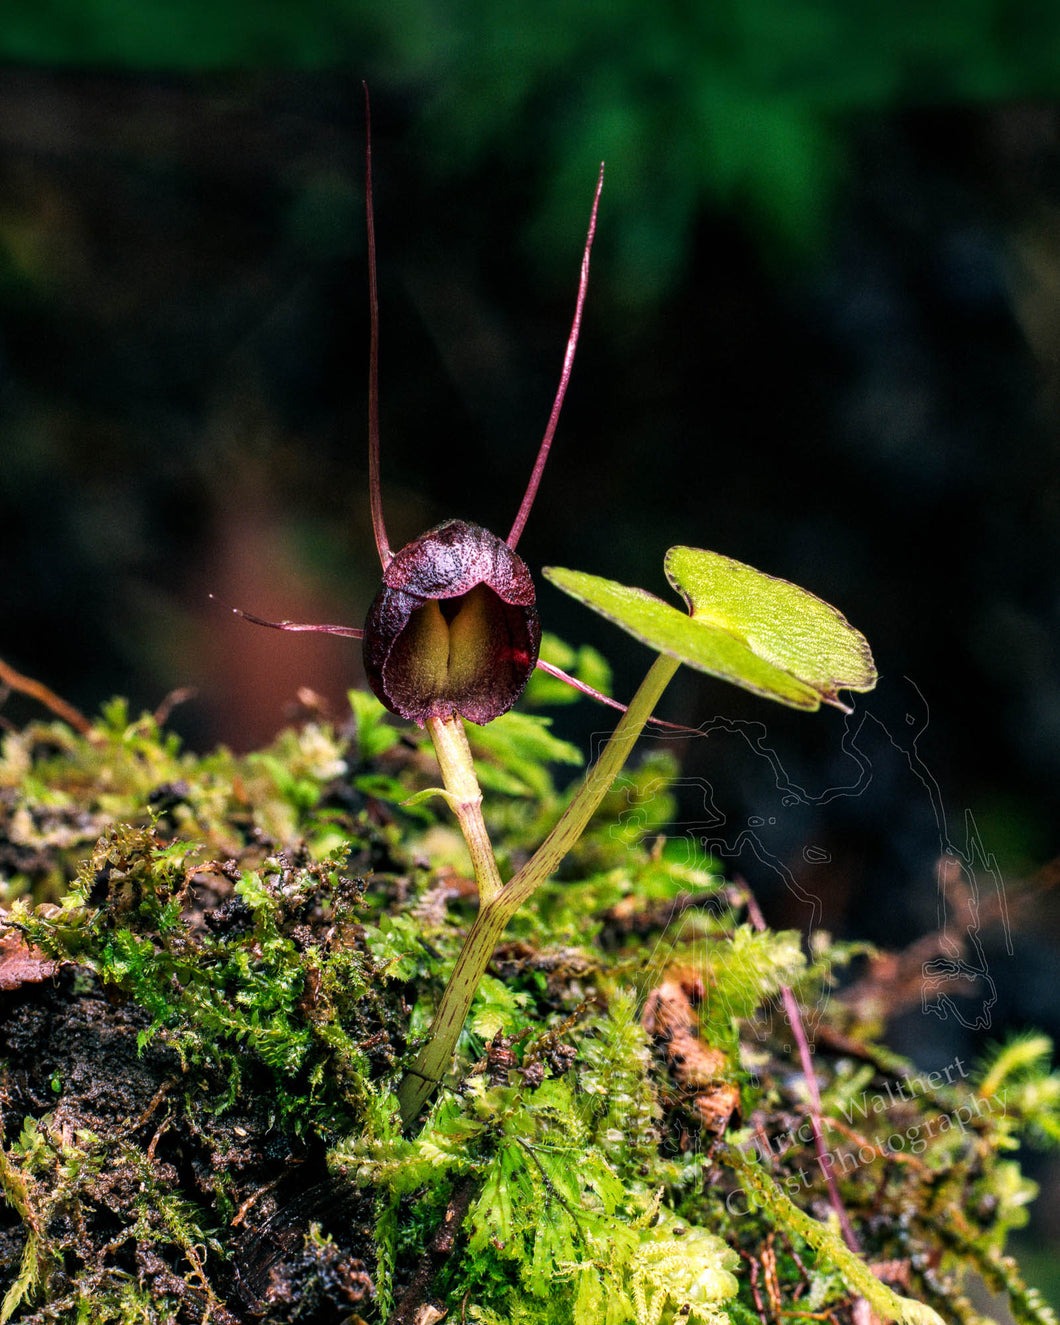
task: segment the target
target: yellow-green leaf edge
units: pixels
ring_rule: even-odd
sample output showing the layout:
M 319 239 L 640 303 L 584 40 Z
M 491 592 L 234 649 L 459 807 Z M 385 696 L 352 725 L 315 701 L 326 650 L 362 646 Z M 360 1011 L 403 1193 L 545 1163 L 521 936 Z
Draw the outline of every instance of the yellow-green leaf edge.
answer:
M 833 606 L 803 588 L 715 552 L 678 545 L 668 551 L 664 564 L 668 580 L 685 601 L 689 615 L 645 591 L 583 572 L 551 567 L 542 572 L 548 580 L 652 648 L 700 670 L 791 707 L 816 711 L 822 701 L 849 712 L 837 693 L 842 689 L 864 692 L 876 685 L 877 673 L 867 641 Z

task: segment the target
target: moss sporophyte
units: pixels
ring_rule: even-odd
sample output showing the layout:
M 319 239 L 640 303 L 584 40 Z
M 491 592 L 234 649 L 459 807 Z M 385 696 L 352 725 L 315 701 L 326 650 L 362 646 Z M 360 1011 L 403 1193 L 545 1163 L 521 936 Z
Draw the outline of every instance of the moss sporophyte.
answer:
M 369 127 L 366 155 L 366 186 L 370 327 L 369 400 L 369 486 L 373 529 L 384 581 L 362 628 L 264 619 L 234 608 L 249 621 L 285 631 L 313 631 L 361 639 L 368 684 L 388 710 L 427 729 L 436 752 L 444 786 L 418 794 L 443 796 L 456 817 L 469 849 L 478 891 L 478 910 L 436 1012 L 428 1037 L 397 1089 L 403 1123 L 412 1124 L 447 1070 L 473 998 L 500 936 L 515 913 L 550 876 L 580 837 L 629 754 L 669 681 L 681 662 L 788 705 L 815 710 L 823 701 L 845 710 L 839 690 L 868 691 L 877 678 L 867 641 L 833 608 L 803 589 L 713 552 L 687 547 L 672 547 L 664 560 L 667 579 L 684 600 L 685 612 L 644 591 L 588 574 L 557 568 L 543 570 L 550 581 L 652 648 L 658 655 L 627 708 L 539 658 L 540 631 L 533 576 L 515 550 L 535 498 L 558 422 L 579 336 L 604 173 L 600 168 L 582 259 L 577 299 L 558 388 L 525 494 L 505 540 L 466 520 L 446 520 L 394 554 L 387 536 L 381 498 L 378 405 L 379 320 Z M 599 758 L 538 850 L 508 881 L 502 880 L 482 814 L 482 800 L 463 721 L 486 725 L 517 702 L 536 666 L 624 712 Z

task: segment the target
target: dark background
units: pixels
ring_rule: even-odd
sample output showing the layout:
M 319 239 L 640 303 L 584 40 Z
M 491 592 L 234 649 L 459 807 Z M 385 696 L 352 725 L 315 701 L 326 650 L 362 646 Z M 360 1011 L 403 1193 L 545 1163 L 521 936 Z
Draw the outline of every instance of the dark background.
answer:
M 906 1016 L 892 1029 L 900 1047 L 931 1068 L 1027 1024 L 1060 1031 L 1055 985 L 1060 912 L 1052 895 L 1060 766 L 1060 522 L 1060 13 L 1047 4 L 888 1 L 863 12 L 838 1 L 734 0 L 727 6 L 427 4 L 127 4 L 117 0 L 7 4 L 0 22 L 0 535 L 5 573 L 0 656 L 90 712 L 116 692 L 151 710 L 176 686 L 198 688 L 171 721 L 193 747 L 255 747 L 288 719 L 299 685 L 319 691 L 338 714 L 361 669 L 355 644 L 259 631 L 224 614 L 207 594 L 267 616 L 360 623 L 378 584 L 366 489 L 367 288 L 363 209 L 363 78 L 372 86 L 381 320 L 384 503 L 395 548 L 442 518 L 459 515 L 506 534 L 521 496 L 558 379 L 597 166 L 608 163 L 583 339 L 552 459 L 520 550 L 530 565 L 571 565 L 666 594 L 661 557 L 674 542 L 710 547 L 802 584 L 838 605 L 871 640 L 883 679 L 854 715 L 790 713 L 682 671 L 664 711 L 708 733 L 677 745 L 685 776 L 676 831 L 753 882 L 770 919 L 901 946 L 953 916 L 937 872 L 947 854 L 981 908 L 970 940 L 980 978 L 970 995 Z M 546 629 L 604 651 L 627 697 L 648 663 L 646 651 L 543 584 L 539 601 Z M 608 724 L 596 707 L 557 711 L 557 730 L 584 744 Z M 12 696 L 4 713 L 16 721 L 30 709 Z

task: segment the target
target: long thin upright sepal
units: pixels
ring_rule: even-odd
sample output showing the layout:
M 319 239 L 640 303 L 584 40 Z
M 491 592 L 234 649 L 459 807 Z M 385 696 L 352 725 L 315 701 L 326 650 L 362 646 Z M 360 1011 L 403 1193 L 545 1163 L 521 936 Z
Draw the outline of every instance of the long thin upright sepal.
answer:
M 462 948 L 438 1006 L 428 1040 L 400 1084 L 397 1092 L 401 1117 L 406 1127 L 415 1119 L 449 1067 L 458 1038 L 466 1020 L 474 995 L 499 939 L 517 910 L 552 873 L 577 841 L 624 764 L 660 696 L 680 663 L 662 654 L 655 661 L 591 771 L 555 827 L 532 858 L 488 904 L 481 906 Z
M 372 174 L 370 102 L 367 83 L 364 83 L 366 132 L 365 172 L 366 189 L 367 254 L 369 274 L 370 322 L 369 397 L 369 486 L 372 522 L 375 541 L 382 566 L 386 569 L 393 556 L 387 536 L 382 507 L 380 464 L 379 403 L 378 361 L 379 357 L 379 307 Z
M 601 164 L 583 255 L 576 308 L 567 345 L 558 389 L 544 435 L 524 497 L 506 542 L 513 550 L 521 536 L 537 493 L 555 432 L 571 374 L 581 323 L 587 289 L 591 251 L 595 235 L 598 207 L 604 179 L 604 163 Z

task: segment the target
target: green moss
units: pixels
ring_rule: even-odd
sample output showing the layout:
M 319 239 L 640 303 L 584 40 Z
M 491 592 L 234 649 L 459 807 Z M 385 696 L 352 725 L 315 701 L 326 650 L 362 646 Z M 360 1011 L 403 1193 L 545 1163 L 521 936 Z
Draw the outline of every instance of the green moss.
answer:
M 397 730 L 371 697 L 354 694 L 348 723 L 291 730 L 255 756 L 191 756 L 154 724 L 112 704 L 87 738 L 50 723 L 6 734 L 0 766 L 0 882 L 8 908 L 0 957 L 4 1044 L 0 1321 L 139 1323 L 404 1319 L 426 1300 L 478 1322 L 746 1325 L 778 1311 L 826 1313 L 843 1325 L 860 1295 L 908 1320 L 978 1320 L 968 1295 L 975 1279 L 1004 1295 L 1017 1322 L 1054 1319 L 1004 1252 L 1033 1192 L 1012 1151 L 1023 1137 L 1048 1145 L 1060 1134 L 1060 1092 L 1043 1036 L 1010 1042 L 972 1075 L 931 1082 L 874 1042 L 832 991 L 835 973 L 859 949 L 820 939 L 808 962 L 796 935 L 753 930 L 737 891 L 660 834 L 671 813 L 672 761 L 648 758 L 614 787 L 560 873 L 514 919 L 475 998 L 450 1075 L 418 1135 L 402 1134 L 392 1091 L 427 1027 L 472 916 L 465 851 L 442 803 L 401 804 L 438 777 L 418 732 Z M 559 777 L 574 755 L 540 720 L 497 722 L 475 746 L 487 791 L 485 812 L 506 875 L 543 839 L 568 798 Z M 816 1054 L 826 1142 L 862 1255 L 849 1252 L 827 1220 L 828 1197 L 808 1129 L 808 1106 L 777 995 L 790 986 L 844 1050 Z M 667 1039 L 642 1027 L 643 1002 L 666 980 L 685 991 L 695 1042 L 714 1052 L 707 1078 L 693 1079 Z M 740 1102 L 736 1116 L 710 1118 L 717 1098 Z

